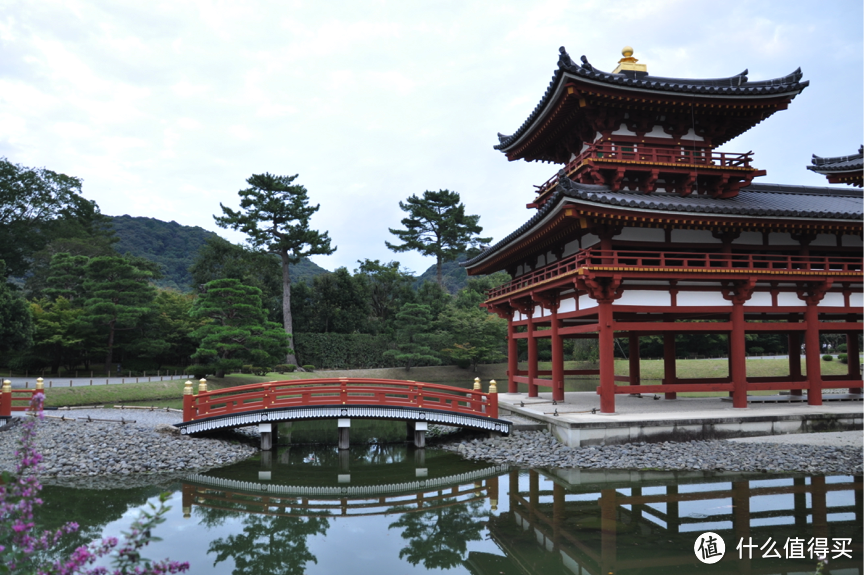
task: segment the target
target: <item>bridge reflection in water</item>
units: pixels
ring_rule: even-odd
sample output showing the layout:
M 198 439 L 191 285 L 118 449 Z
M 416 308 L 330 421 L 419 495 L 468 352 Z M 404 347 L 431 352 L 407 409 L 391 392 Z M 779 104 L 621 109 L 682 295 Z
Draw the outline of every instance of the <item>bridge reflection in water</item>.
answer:
M 862 574 L 862 483 L 860 477 L 821 477 L 682 473 L 508 470 L 500 466 L 467 462 L 438 452 L 377 447 L 345 453 L 334 449 L 311 452 L 285 450 L 273 458 L 264 453 L 257 469 L 247 464 L 189 476 L 182 486 L 184 515 L 197 517 L 203 525 L 212 526 L 229 517 L 243 521 L 243 531 L 209 543 L 217 564 L 231 557 L 241 573 L 245 564 L 274 573 L 304 572 L 307 564 L 318 560 L 306 540 L 325 535 L 334 521 L 347 521 L 362 530 L 373 516 L 386 516 L 387 533 L 396 530 L 404 541 L 398 559 L 429 569 L 449 569 L 481 575 L 540 574 L 590 574 L 743 573 L 764 574 L 813 573 L 817 560 L 809 558 L 805 544 L 811 537 L 850 538 L 851 558 L 831 559 L 829 574 Z M 726 541 L 726 556 L 715 565 L 699 564 L 692 549 L 698 534 L 713 530 Z M 762 558 L 763 550 L 754 549 L 753 559 L 739 559 L 736 545 L 741 537 L 761 546 L 771 537 L 783 559 Z M 787 538 L 803 538 L 805 559 L 785 559 L 783 547 Z

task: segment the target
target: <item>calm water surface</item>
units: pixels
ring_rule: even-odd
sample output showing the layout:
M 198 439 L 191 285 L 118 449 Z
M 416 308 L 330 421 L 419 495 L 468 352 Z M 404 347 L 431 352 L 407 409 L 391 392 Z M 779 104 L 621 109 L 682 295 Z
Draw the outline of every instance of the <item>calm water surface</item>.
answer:
M 139 510 L 163 491 L 171 492 L 171 512 L 155 534 L 163 539 L 147 547 L 145 556 L 189 561 L 194 574 L 394 574 L 442 571 L 483 575 L 556 574 L 777 573 L 814 573 L 818 561 L 809 557 L 807 542 L 812 538 L 824 538 L 830 549 L 842 544 L 853 557 L 833 559 L 825 573 L 862 575 L 862 477 L 751 474 L 722 474 L 553 470 L 525 470 L 467 462 L 455 455 L 435 450 L 416 450 L 399 445 L 358 446 L 340 454 L 335 448 L 292 446 L 220 470 L 190 475 L 182 482 L 127 489 L 99 490 L 45 487 L 39 519 L 48 528 L 73 519 L 81 524 L 81 531 L 67 548 L 126 529 Z M 694 554 L 694 542 L 707 530 L 718 534 L 726 544 L 725 556 L 715 564 L 702 564 Z M 756 545 L 751 559 L 735 550 L 741 538 Z M 785 558 L 801 538 L 804 559 Z

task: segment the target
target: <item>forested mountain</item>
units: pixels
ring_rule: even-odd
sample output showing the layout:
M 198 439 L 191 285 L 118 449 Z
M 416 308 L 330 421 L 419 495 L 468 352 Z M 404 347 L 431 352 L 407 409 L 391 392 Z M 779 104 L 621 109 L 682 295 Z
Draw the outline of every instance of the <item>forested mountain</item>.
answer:
M 466 255 L 460 255 L 457 260 L 444 262 L 442 265 L 442 276 L 445 287 L 450 294 L 455 294 L 467 285 L 468 277 L 466 270 L 458 264 L 466 259 Z M 416 290 L 427 281 L 436 282 L 436 265 L 434 263 L 422 273 L 416 280 L 414 284 Z
M 209 237 L 218 236 L 214 233 L 197 226 L 185 226 L 173 221 L 167 222 L 153 218 L 124 215 L 111 217 L 111 223 L 118 239 L 114 247 L 120 253 L 142 257 L 161 265 L 164 275 L 157 283 L 160 287 L 172 288 L 185 292 L 191 291 L 192 278 L 188 270 L 200 249 Z M 292 281 L 308 279 L 328 271 L 305 258 L 297 265 L 291 267 Z

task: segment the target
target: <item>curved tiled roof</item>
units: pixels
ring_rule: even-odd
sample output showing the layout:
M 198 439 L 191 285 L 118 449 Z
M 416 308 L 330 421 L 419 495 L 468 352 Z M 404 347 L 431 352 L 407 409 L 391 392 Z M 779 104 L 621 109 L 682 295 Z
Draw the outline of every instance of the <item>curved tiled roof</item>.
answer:
M 477 256 L 460 264 L 464 267 L 469 267 L 485 259 L 527 232 L 555 210 L 559 204 L 567 199 L 583 200 L 591 203 L 647 211 L 677 212 L 681 213 L 784 218 L 804 218 L 838 220 L 861 220 L 864 213 L 864 197 L 860 190 L 775 184 L 754 184 L 741 189 L 735 198 L 721 199 L 695 194 L 683 197 L 676 194 L 657 192 L 650 194 L 638 191 L 621 190 L 613 192 L 606 186 L 581 184 L 560 176 L 556 190 L 547 202 L 522 226 Z
M 806 168 L 818 173 L 835 172 L 844 172 L 864 169 L 864 146 L 859 148 L 858 153 L 854 155 L 835 157 L 820 157 L 813 154 L 812 165 Z
M 582 65 L 575 64 L 562 45 L 559 50 L 558 66 L 546 91 L 538 104 L 516 132 L 510 135 L 498 134 L 499 144 L 493 147 L 498 150 L 504 150 L 526 132 L 547 106 L 565 74 L 598 82 L 612 86 L 664 93 L 689 93 L 701 95 L 733 96 L 740 97 L 762 97 L 801 91 L 809 85 L 809 81 L 801 81 L 802 75 L 800 68 L 788 75 L 781 78 L 752 82 L 747 78 L 748 70 L 731 77 L 716 79 L 682 79 L 653 76 L 636 72 L 625 72 L 614 74 L 597 70 L 590 64 L 585 56 L 581 57 Z

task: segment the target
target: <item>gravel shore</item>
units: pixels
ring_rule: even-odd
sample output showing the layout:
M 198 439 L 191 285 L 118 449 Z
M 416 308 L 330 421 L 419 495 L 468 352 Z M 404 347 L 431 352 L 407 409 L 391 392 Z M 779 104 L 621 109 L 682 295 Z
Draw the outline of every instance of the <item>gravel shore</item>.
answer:
M 644 443 L 570 448 L 561 444 L 547 432 L 532 431 L 516 432 L 508 437 L 466 440 L 440 445 L 444 449 L 457 453 L 468 459 L 489 461 L 526 467 L 686 470 L 749 472 L 798 472 L 812 474 L 839 474 L 862 475 L 862 450 L 856 447 L 843 447 L 793 444 L 744 443 L 724 441 L 707 441 Z
M 140 411 L 133 413 L 116 410 L 102 410 L 96 413 L 68 412 L 76 421 L 59 421 L 55 419 L 46 419 L 37 425 L 36 448 L 43 455 L 40 477 L 66 477 L 123 476 L 184 471 L 199 471 L 227 465 L 246 458 L 257 452 L 257 448 L 225 434 L 224 438 L 196 438 L 179 435 L 170 424 L 178 420 L 176 414 Z M 16 422 L 0 435 L 0 470 L 14 471 L 16 463 L 15 453 L 18 448 L 21 435 L 21 424 Z M 136 423 L 86 422 L 86 416 L 115 419 L 136 420 Z

